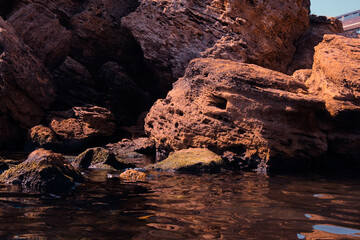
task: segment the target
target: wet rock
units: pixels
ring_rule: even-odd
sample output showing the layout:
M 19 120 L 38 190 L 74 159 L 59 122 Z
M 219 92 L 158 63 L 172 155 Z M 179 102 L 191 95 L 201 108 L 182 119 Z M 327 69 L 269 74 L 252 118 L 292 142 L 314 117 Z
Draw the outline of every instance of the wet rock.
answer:
M 26 189 L 31 190 L 39 191 L 56 192 L 69 190 L 77 182 L 82 182 L 84 179 L 80 172 L 71 166 L 61 154 L 54 153 L 50 151 L 42 149 L 40 149 L 31 153 L 26 161 L 16 166 L 11 168 L 0 175 L 0 182 L 5 184 L 20 185 Z
M 38 58 L 34 56 L 30 49 L 18 38 L 16 33 L 13 28 L 0 17 L 0 48 L 1 52 L 0 61 L 0 71 L 1 75 L 0 88 L 0 129 L 2 130 L 0 134 L 0 147 L 8 147 L 12 145 L 18 145 L 21 138 L 25 139 L 27 129 L 39 123 L 44 115 L 44 112 L 49 106 L 56 96 L 56 91 L 55 86 L 48 71 Z
M 314 15 L 310 15 L 309 19 L 310 21 L 310 28 L 302 34 L 301 38 L 297 41 L 296 45 L 297 49 L 294 56 L 293 60 L 288 69 L 288 73 L 291 74 L 295 71 L 299 69 L 310 69 L 312 68 L 315 50 L 314 47 L 321 43 L 325 34 L 333 34 L 342 33 L 343 29 L 341 21 L 333 17 L 318 16 Z
M 288 163 L 301 163 L 301 161 L 289 161 L 294 159 L 316 159 L 324 154 L 327 150 L 327 143 L 326 134 L 322 131 L 318 116 L 322 114 L 326 117 L 327 113 L 324 102 L 320 99 L 309 94 L 304 83 L 290 76 L 254 65 L 219 59 L 195 59 L 189 65 L 184 77 L 178 80 L 166 98 L 155 103 L 146 118 L 145 129 L 150 138 L 155 140 L 157 147 L 173 150 L 185 149 L 191 147 L 201 148 L 205 147 L 216 150 L 218 154 L 229 151 L 234 153 L 244 160 L 257 161 L 261 167 L 271 159 L 289 159 Z
M 146 173 L 138 171 L 133 169 L 129 169 L 119 175 L 119 176 L 122 180 L 134 182 L 139 181 L 145 181 L 147 176 Z
M 170 83 L 183 75 L 186 67 L 191 60 L 198 57 L 205 57 L 229 59 L 234 61 L 254 63 L 268 68 L 285 71 L 296 49 L 293 44 L 307 27 L 310 1 L 306 0 L 280 2 L 275 0 L 267 1 L 222 1 L 212 0 L 208 1 L 182 0 L 174 1 L 170 0 L 152 1 L 142 0 L 140 5 L 135 11 L 122 19 L 122 25 L 130 30 L 132 34 L 140 44 L 146 60 L 164 81 L 163 86 L 169 88 Z
M 209 172 L 212 173 L 219 172 L 221 167 L 224 163 L 220 156 L 205 148 L 192 148 L 188 149 L 185 149 L 171 153 L 170 153 L 169 157 L 162 161 L 158 163 L 149 166 L 148 168 L 156 169 L 166 171 L 175 171 L 187 173 Z
M 88 70 L 81 64 L 70 57 L 67 57 L 60 67 L 53 71 L 53 75 L 58 87 L 58 95 L 54 104 L 53 103 L 53 108 L 62 110 L 71 108 L 75 106 L 83 106 L 87 104 L 95 104 L 99 99 L 99 94 L 96 89 L 95 82 L 92 77 Z
M 84 152 L 79 155 L 75 160 L 73 164 L 76 168 L 80 168 L 84 169 L 91 168 L 114 169 L 122 169 L 135 167 L 134 165 L 124 160 L 119 158 L 113 153 L 106 149 L 99 147 L 95 148 L 88 149 Z

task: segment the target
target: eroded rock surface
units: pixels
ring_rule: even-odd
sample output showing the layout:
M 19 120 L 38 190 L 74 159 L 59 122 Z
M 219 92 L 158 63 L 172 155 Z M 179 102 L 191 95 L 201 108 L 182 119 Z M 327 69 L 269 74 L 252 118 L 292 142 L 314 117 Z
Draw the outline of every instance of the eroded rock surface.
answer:
M 343 29 L 341 21 L 333 17 L 318 16 L 314 15 L 310 15 L 309 19 L 310 21 L 310 28 L 306 31 L 303 34 L 296 44 L 297 49 L 294 56 L 293 60 L 288 69 L 288 73 L 290 74 L 299 69 L 310 69 L 312 68 L 315 50 L 314 47 L 321 43 L 325 34 L 333 34 L 342 33 Z
M 145 131 L 156 141 L 157 145 L 176 150 L 192 147 L 207 147 L 220 153 L 227 151 L 235 152 L 242 159 L 257 159 L 266 161 L 270 159 L 304 159 L 317 158 L 327 151 L 327 142 L 326 135 L 321 129 L 318 122 L 317 115 L 322 113 L 326 115 L 325 103 L 319 98 L 309 95 L 303 82 L 289 76 L 254 65 L 225 60 L 211 59 L 196 59 L 190 63 L 185 75 L 174 84 L 174 88 L 165 99 L 157 101 L 150 111 L 146 119 Z
M 56 192 L 68 190 L 77 182 L 82 182 L 84 179 L 81 173 L 74 168 L 61 154 L 54 153 L 50 151 L 42 149 L 40 149 L 31 153 L 26 161 L 16 166 L 11 168 L 0 175 L 0 181 L 5 184 L 20 185 L 26 189 L 32 191 L 45 191 Z
M 144 57 L 160 76 L 165 80 L 164 85 L 169 84 L 177 78 L 182 76 L 187 65 L 192 59 L 199 57 L 206 57 L 226 59 L 242 62 L 253 63 L 276 70 L 285 71 L 292 58 L 295 48 L 293 44 L 307 27 L 310 2 L 308 0 L 282 1 L 273 0 L 269 1 L 227 1 L 209 0 L 205 1 L 189 0 L 162 0 L 158 1 L 150 0 L 142 0 L 140 5 L 135 12 L 122 19 L 122 24 L 129 29 L 135 38 L 140 44 L 144 53 Z

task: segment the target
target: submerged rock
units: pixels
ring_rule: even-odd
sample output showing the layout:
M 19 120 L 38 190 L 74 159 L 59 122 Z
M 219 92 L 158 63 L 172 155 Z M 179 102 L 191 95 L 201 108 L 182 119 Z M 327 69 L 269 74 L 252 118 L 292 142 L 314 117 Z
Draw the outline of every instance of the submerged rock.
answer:
M 119 179 L 120 178 L 126 181 L 130 181 L 134 182 L 139 181 L 145 181 L 147 176 L 146 173 L 138 171 L 133 169 L 129 169 L 119 175 Z
M 219 172 L 221 167 L 224 165 L 222 158 L 218 155 L 207 149 L 203 148 L 191 148 L 189 149 L 185 149 L 171 153 L 166 159 L 158 163 L 149 166 L 148 168 L 156 169 L 166 171 L 175 171 L 188 173 L 192 173 L 207 172 L 212 173 Z
M 84 152 L 79 155 L 75 160 L 73 164 L 76 168 L 80 168 L 84 169 L 91 168 L 114 169 L 119 169 L 132 168 L 136 166 L 132 164 L 120 158 L 119 158 L 113 153 L 106 149 L 99 147 L 95 148 L 88 149 Z
M 44 149 L 40 149 L 31 153 L 26 161 L 16 166 L 11 168 L 0 175 L 0 182 L 5 184 L 20 185 L 26 189 L 31 190 L 56 192 L 69 190 L 77 182 L 82 182 L 84 179 L 81 173 L 74 168 L 62 155 Z

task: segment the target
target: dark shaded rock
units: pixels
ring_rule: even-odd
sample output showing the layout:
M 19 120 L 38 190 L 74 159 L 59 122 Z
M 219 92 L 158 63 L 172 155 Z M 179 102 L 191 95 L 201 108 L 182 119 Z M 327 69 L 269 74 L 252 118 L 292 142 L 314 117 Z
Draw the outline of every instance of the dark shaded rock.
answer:
M 22 39 L 45 64 L 47 66 L 51 68 L 60 64 L 69 53 L 71 37 L 71 32 L 65 29 L 59 22 L 56 15 L 47 9 L 48 8 L 33 4 L 29 4 L 14 13 L 8 20 L 8 21 Z
M 124 160 L 119 158 L 113 153 L 106 149 L 99 147 L 95 148 L 88 149 L 84 152 L 79 155 L 75 160 L 73 164 L 75 167 L 84 169 L 91 168 L 103 168 L 107 169 L 111 168 L 116 169 L 122 169 L 135 167 L 134 165 Z
M 306 0 L 290 1 L 284 1 L 280 2 L 276 0 L 264 1 L 248 1 L 244 0 L 234 1 L 224 0 L 226 1 L 211 0 L 207 1 L 187 0 L 171 1 L 173 0 L 150 1 L 142 0 L 140 6 L 132 13 L 122 19 L 122 25 L 130 30 L 134 37 L 140 44 L 146 60 L 163 80 L 163 88 L 168 87 L 177 78 L 183 75 L 186 67 L 191 60 L 198 57 L 205 57 L 227 59 L 235 61 L 253 63 L 276 70 L 285 71 L 293 56 L 295 49 L 293 44 L 308 26 L 308 18 L 310 1 Z
M 0 100 L 1 104 L 0 109 L 0 148 L 19 145 L 21 139 L 25 140 L 26 133 L 26 129 L 38 124 L 44 115 L 44 110 L 46 110 L 56 96 L 56 89 L 49 73 L 39 59 L 34 56 L 30 50 L 17 36 L 13 28 L 9 25 L 0 17 L 0 50 L 1 54 L 0 59 Z
M 220 156 L 205 148 L 191 148 L 189 149 L 185 149 L 171 153 L 170 153 L 169 157 L 162 161 L 158 163 L 149 166 L 148 168 L 152 169 L 156 169 L 166 171 L 175 171 L 187 173 L 194 173 L 205 172 L 214 173 L 220 171 L 221 167 L 225 165 L 221 157 Z
M 309 19 L 310 21 L 310 28 L 302 34 L 301 38 L 297 41 L 296 45 L 297 49 L 294 56 L 293 60 L 288 69 L 288 73 L 291 74 L 295 71 L 299 69 L 311 69 L 313 64 L 313 60 L 315 51 L 315 46 L 322 42 L 324 34 L 331 34 L 342 33 L 343 29 L 341 21 L 333 17 L 318 16 L 314 15 L 310 15 Z
M 100 71 L 100 75 L 102 98 L 105 106 L 111 110 L 114 114 L 119 124 L 130 124 L 136 123 L 138 117 L 140 113 L 147 109 L 149 109 L 152 103 L 147 93 L 146 93 L 139 88 L 135 82 L 126 75 L 124 69 L 120 67 L 117 63 L 113 62 L 108 62 L 102 66 Z
M 82 182 L 84 179 L 80 172 L 79 172 L 71 166 L 61 154 L 54 153 L 50 151 L 42 149 L 40 149 L 31 153 L 26 161 L 16 166 L 11 168 L 0 175 L 0 182 L 7 184 L 20 185 L 26 189 L 31 190 L 39 191 L 56 192 L 69 190 L 74 186 L 75 182 Z
M 138 138 L 133 140 L 125 139 L 116 143 L 111 144 L 107 144 L 106 147 L 108 149 L 119 157 L 134 164 L 138 167 L 143 167 L 151 163 L 155 158 L 156 151 L 155 142 L 147 138 Z
M 87 104 L 96 104 L 99 100 L 99 93 L 95 89 L 95 82 L 91 75 L 88 71 L 83 65 L 71 58 L 67 57 L 60 67 L 53 72 L 54 78 L 57 84 L 58 88 L 58 94 L 57 98 L 55 102 L 52 106 L 53 108 L 62 110 L 71 108 L 75 106 L 83 106 Z

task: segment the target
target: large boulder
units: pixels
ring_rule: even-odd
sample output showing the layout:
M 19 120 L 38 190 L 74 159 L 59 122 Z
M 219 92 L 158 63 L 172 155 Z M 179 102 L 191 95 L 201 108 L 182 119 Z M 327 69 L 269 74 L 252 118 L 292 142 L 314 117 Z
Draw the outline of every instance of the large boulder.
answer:
M 0 47 L 1 51 L 0 62 L 0 72 L 1 76 L 0 87 L 0 100 L 1 104 L 0 111 L 0 129 L 2 130 L 0 134 L 0 147 L 9 147 L 6 145 L 15 145 L 13 140 L 22 137 L 22 129 L 27 129 L 39 123 L 43 116 L 45 111 L 53 101 L 56 95 L 56 89 L 49 73 L 45 67 L 38 58 L 34 56 L 32 52 L 17 35 L 13 28 L 0 17 Z
M 156 102 L 150 111 L 146 118 L 145 130 L 150 137 L 156 141 L 157 146 L 173 150 L 185 149 L 191 147 L 199 148 L 206 147 L 213 149 L 218 153 L 232 152 L 242 159 L 256 159 L 265 163 L 270 159 L 274 160 L 285 159 L 290 163 L 290 159 L 314 159 L 319 157 L 327 151 L 327 142 L 326 135 L 322 130 L 317 116 L 327 116 L 324 102 L 320 99 L 309 94 L 304 83 L 293 77 L 257 66 L 227 60 L 213 59 L 194 59 L 188 67 L 184 77 L 178 80 L 166 98 Z
M 292 58 L 295 51 L 294 43 L 308 27 L 308 19 L 310 0 L 282 1 L 273 0 L 267 1 L 249 1 L 245 0 L 233 1 L 227 0 L 223 1 L 213 0 L 202 1 L 192 0 L 142 0 L 137 10 L 122 19 L 122 25 L 129 29 L 141 46 L 147 61 L 164 81 L 163 85 L 169 87 L 172 81 L 183 75 L 186 67 L 190 60 L 199 57 L 206 57 L 226 59 L 242 62 L 254 63 L 268 68 L 285 71 Z
M 11 168 L 0 175 L 0 182 L 5 184 L 20 185 L 28 190 L 57 192 L 71 189 L 76 182 L 82 182 L 84 179 L 81 173 L 74 168 L 61 154 L 54 153 L 50 151 L 42 149 L 40 149 L 31 153 L 26 161 L 16 166 Z
M 318 16 L 314 15 L 310 15 L 309 19 L 310 21 L 310 28 L 304 32 L 296 44 L 297 49 L 294 56 L 292 62 L 288 68 L 288 72 L 290 74 L 299 69 L 310 69 L 312 68 L 315 50 L 315 46 L 322 42 L 324 34 L 333 34 L 342 33 L 343 29 L 341 21 L 333 17 Z

